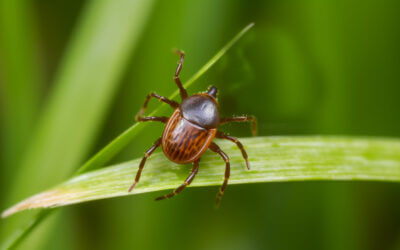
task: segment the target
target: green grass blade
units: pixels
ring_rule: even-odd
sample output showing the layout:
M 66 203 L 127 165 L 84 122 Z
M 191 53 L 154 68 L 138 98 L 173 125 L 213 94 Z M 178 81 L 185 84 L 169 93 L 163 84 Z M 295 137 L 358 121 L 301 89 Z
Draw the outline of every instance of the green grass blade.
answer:
M 127 0 L 111 1 L 106 0 L 98 3 L 89 4 L 67 51 L 60 70 L 57 75 L 54 88 L 46 107 L 33 141 L 24 159 L 20 174 L 16 179 L 11 190 L 11 196 L 16 197 L 26 194 L 26 186 L 30 189 L 43 189 L 49 184 L 63 180 L 77 168 L 89 150 L 117 87 L 125 65 L 144 25 L 144 21 L 151 5 L 149 1 L 131 1 Z M 40 183 L 35 177 L 40 174 Z M 57 168 L 52 167 L 57 164 Z
M 27 139 L 29 139 L 36 121 L 36 117 L 39 106 L 40 93 L 43 85 L 43 77 L 40 62 L 37 53 L 38 36 L 34 18 L 32 14 L 33 10 L 31 1 L 0 1 L 0 63 L 1 67 L 0 78 L 0 116 L 1 123 L 0 140 L 0 144 L 8 146 L 1 147 L 0 165 L 0 188 L 4 189 L 6 184 L 9 186 L 10 177 L 16 169 L 15 165 L 19 163 L 22 154 L 25 149 Z
M 77 174 L 83 173 L 89 170 L 103 166 L 113 157 L 123 149 L 146 125 L 146 123 L 136 123 L 133 125 L 112 141 L 107 145 L 100 151 L 90 159 L 78 170 Z M 237 34 L 222 48 L 201 68 L 183 85 L 187 88 L 195 82 L 199 78 L 210 68 L 250 29 L 254 26 L 254 23 L 250 23 L 245 27 Z M 160 107 L 155 110 L 148 115 L 152 116 L 159 112 L 165 104 L 161 103 Z M 179 91 L 175 89 L 175 92 L 169 96 L 169 99 L 172 99 L 179 95 Z
M 247 171 L 241 154 L 234 144 L 228 141 L 218 141 L 219 146 L 231 157 L 231 173 L 230 184 L 239 184 L 263 182 L 316 180 L 366 180 L 400 182 L 400 140 L 396 139 L 340 137 L 259 137 L 241 139 L 247 150 L 251 164 L 251 170 Z M 148 160 L 140 181 L 132 193 L 126 192 L 132 183 L 141 158 L 135 160 L 80 175 L 54 188 L 26 199 L 5 211 L 1 216 L 5 217 L 24 209 L 57 207 L 66 205 L 95 200 L 174 188 L 182 184 L 192 167 L 178 165 L 166 159 L 162 153 L 157 153 Z M 202 158 L 199 172 L 191 187 L 202 186 L 219 185 L 223 182 L 224 162 L 220 157 L 213 153 L 206 153 Z
M 125 0 L 104 0 L 90 2 L 83 10 L 83 14 L 61 64 L 60 69 L 56 76 L 54 87 L 50 95 L 38 124 L 38 129 L 32 132 L 32 140 L 28 145 L 27 153 L 22 157 L 21 166 L 7 193 L 7 202 L 12 203 L 31 193 L 36 192 L 63 180 L 77 169 L 93 144 L 96 134 L 101 125 L 118 85 L 133 48 L 139 39 L 152 5 L 153 1 L 141 0 L 137 1 Z M 19 238 L 21 226 L 32 220 L 32 215 L 23 215 L 1 223 L 1 243 L 10 238 Z
M 144 123 L 136 123 L 125 131 L 85 163 L 78 171 L 78 173 L 82 173 L 91 169 L 103 166 L 109 160 L 123 149 L 138 133 L 145 125 Z M 196 73 L 183 85 L 188 88 L 195 81 L 200 77 L 212 66 L 254 25 L 252 22 L 243 29 L 233 38 Z M 19 231 L 8 238 L 7 238 L 5 247 L 15 246 L 17 244 L 25 237 L 32 228 L 39 224 L 39 220 L 41 221 L 50 213 L 39 213 L 35 218 L 16 230 Z M 177 89 L 169 98 L 175 98 L 178 94 Z M 150 114 L 152 115 L 161 110 L 162 105 Z

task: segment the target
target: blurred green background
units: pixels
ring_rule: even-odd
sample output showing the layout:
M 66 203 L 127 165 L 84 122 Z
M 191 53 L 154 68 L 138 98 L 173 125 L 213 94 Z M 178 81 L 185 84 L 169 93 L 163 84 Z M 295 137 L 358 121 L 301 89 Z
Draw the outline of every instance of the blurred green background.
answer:
M 159 0 L 27 1 L 0 1 L 0 210 L 19 200 L 65 180 L 91 156 L 133 123 L 146 94 L 153 91 L 166 97 L 177 88 L 172 80 L 178 57 L 170 51 L 178 47 L 187 53 L 181 78 L 185 81 L 222 47 L 233 35 L 250 22 L 255 22 L 255 27 L 209 71 L 189 89 L 190 93 L 204 90 L 212 83 L 220 89 L 219 99 L 223 115 L 254 114 L 259 118 L 259 135 L 322 134 L 400 137 L 400 1 L 316 1 L 247 1 L 243 0 L 163 1 Z M 217 187 L 190 188 L 172 200 L 156 203 L 152 199 L 166 191 L 93 202 L 63 208 L 46 220 L 20 245 L 21 249 L 347 249 L 400 249 L 400 186 L 394 183 L 360 182 L 296 182 L 292 183 L 271 183 L 229 186 L 218 211 L 212 208 Z M 111 163 L 140 157 L 162 131 L 161 124 L 150 124 Z M 233 135 L 250 136 L 248 125 L 240 124 L 223 127 Z M 9 233 L 4 225 L 17 217 L 0 221 L 3 236 Z M 150 110 L 159 104 L 153 101 Z

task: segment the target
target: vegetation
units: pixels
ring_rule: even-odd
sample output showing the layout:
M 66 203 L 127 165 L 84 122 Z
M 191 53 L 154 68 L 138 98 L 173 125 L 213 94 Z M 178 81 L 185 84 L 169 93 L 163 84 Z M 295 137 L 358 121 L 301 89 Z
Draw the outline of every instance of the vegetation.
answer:
M 400 248 L 399 232 L 400 118 L 398 114 L 400 86 L 398 59 L 400 55 L 399 2 L 343 1 L 328 3 L 313 0 L 304 2 L 240 1 L 190 1 L 120 0 L 35 2 L 25 1 L 0 1 L 0 207 L 5 216 L 27 208 L 36 208 L 0 220 L 0 247 L 5 248 L 34 249 L 131 249 L 187 249 L 187 245 L 195 249 L 394 249 Z M 175 47 L 187 52 L 182 77 L 190 93 L 204 91 L 211 83 L 220 89 L 219 100 L 224 117 L 234 114 L 253 114 L 258 117 L 260 136 L 251 138 L 247 124 L 224 126 L 222 130 L 241 137 L 250 157 L 252 171 L 246 171 L 237 147 L 229 142 L 218 141 L 232 159 L 232 179 L 228 187 L 219 210 L 213 210 L 214 195 L 222 181 L 223 161 L 208 151 L 202 160 L 199 174 L 191 187 L 170 201 L 154 202 L 154 198 L 181 183 L 191 167 L 172 164 L 160 152 L 151 157 L 133 196 L 109 199 L 104 198 L 128 195 L 127 191 L 143 153 L 162 131 L 162 126 L 155 124 L 135 124 L 133 118 L 148 93 L 154 91 L 165 96 L 177 90 L 172 80 L 177 58 L 171 51 Z M 169 115 L 169 110 L 152 101 L 149 111 Z M 240 29 L 253 22 L 256 26 L 249 25 L 230 40 Z M 78 205 L 54 208 L 73 203 Z

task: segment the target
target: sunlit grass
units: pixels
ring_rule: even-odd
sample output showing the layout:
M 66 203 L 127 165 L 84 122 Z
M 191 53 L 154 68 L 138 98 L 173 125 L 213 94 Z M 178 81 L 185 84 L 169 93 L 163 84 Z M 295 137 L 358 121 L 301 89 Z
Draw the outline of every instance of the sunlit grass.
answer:
M 256 137 L 241 139 L 247 150 L 251 164 L 251 171 L 246 170 L 245 164 L 241 154 L 234 144 L 228 141 L 217 141 L 221 148 L 228 153 L 231 163 L 231 173 L 230 184 L 244 184 L 262 182 L 319 180 L 352 180 L 400 182 L 400 140 L 372 138 L 330 137 Z M 178 187 L 185 179 L 190 172 L 191 168 L 178 165 L 170 161 L 161 153 L 156 153 L 148 160 L 139 183 L 131 194 L 127 191 L 133 180 L 141 159 L 142 158 L 79 175 L 56 187 L 31 197 L 17 204 L 3 213 L 3 217 L 27 209 L 56 207 L 95 200 L 174 188 Z M 190 187 L 217 185 L 221 185 L 224 177 L 224 162 L 218 155 L 211 153 L 206 153 L 201 160 L 199 172 Z

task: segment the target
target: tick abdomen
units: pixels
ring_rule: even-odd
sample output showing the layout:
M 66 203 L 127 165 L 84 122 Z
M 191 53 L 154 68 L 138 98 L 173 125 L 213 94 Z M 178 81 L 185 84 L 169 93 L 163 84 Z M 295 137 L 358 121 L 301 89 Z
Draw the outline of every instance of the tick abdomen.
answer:
M 205 129 L 183 118 L 180 110 L 178 107 L 169 119 L 165 127 L 162 138 L 162 148 L 165 154 L 171 161 L 182 164 L 193 162 L 198 159 L 209 146 L 213 139 L 218 129 Z

